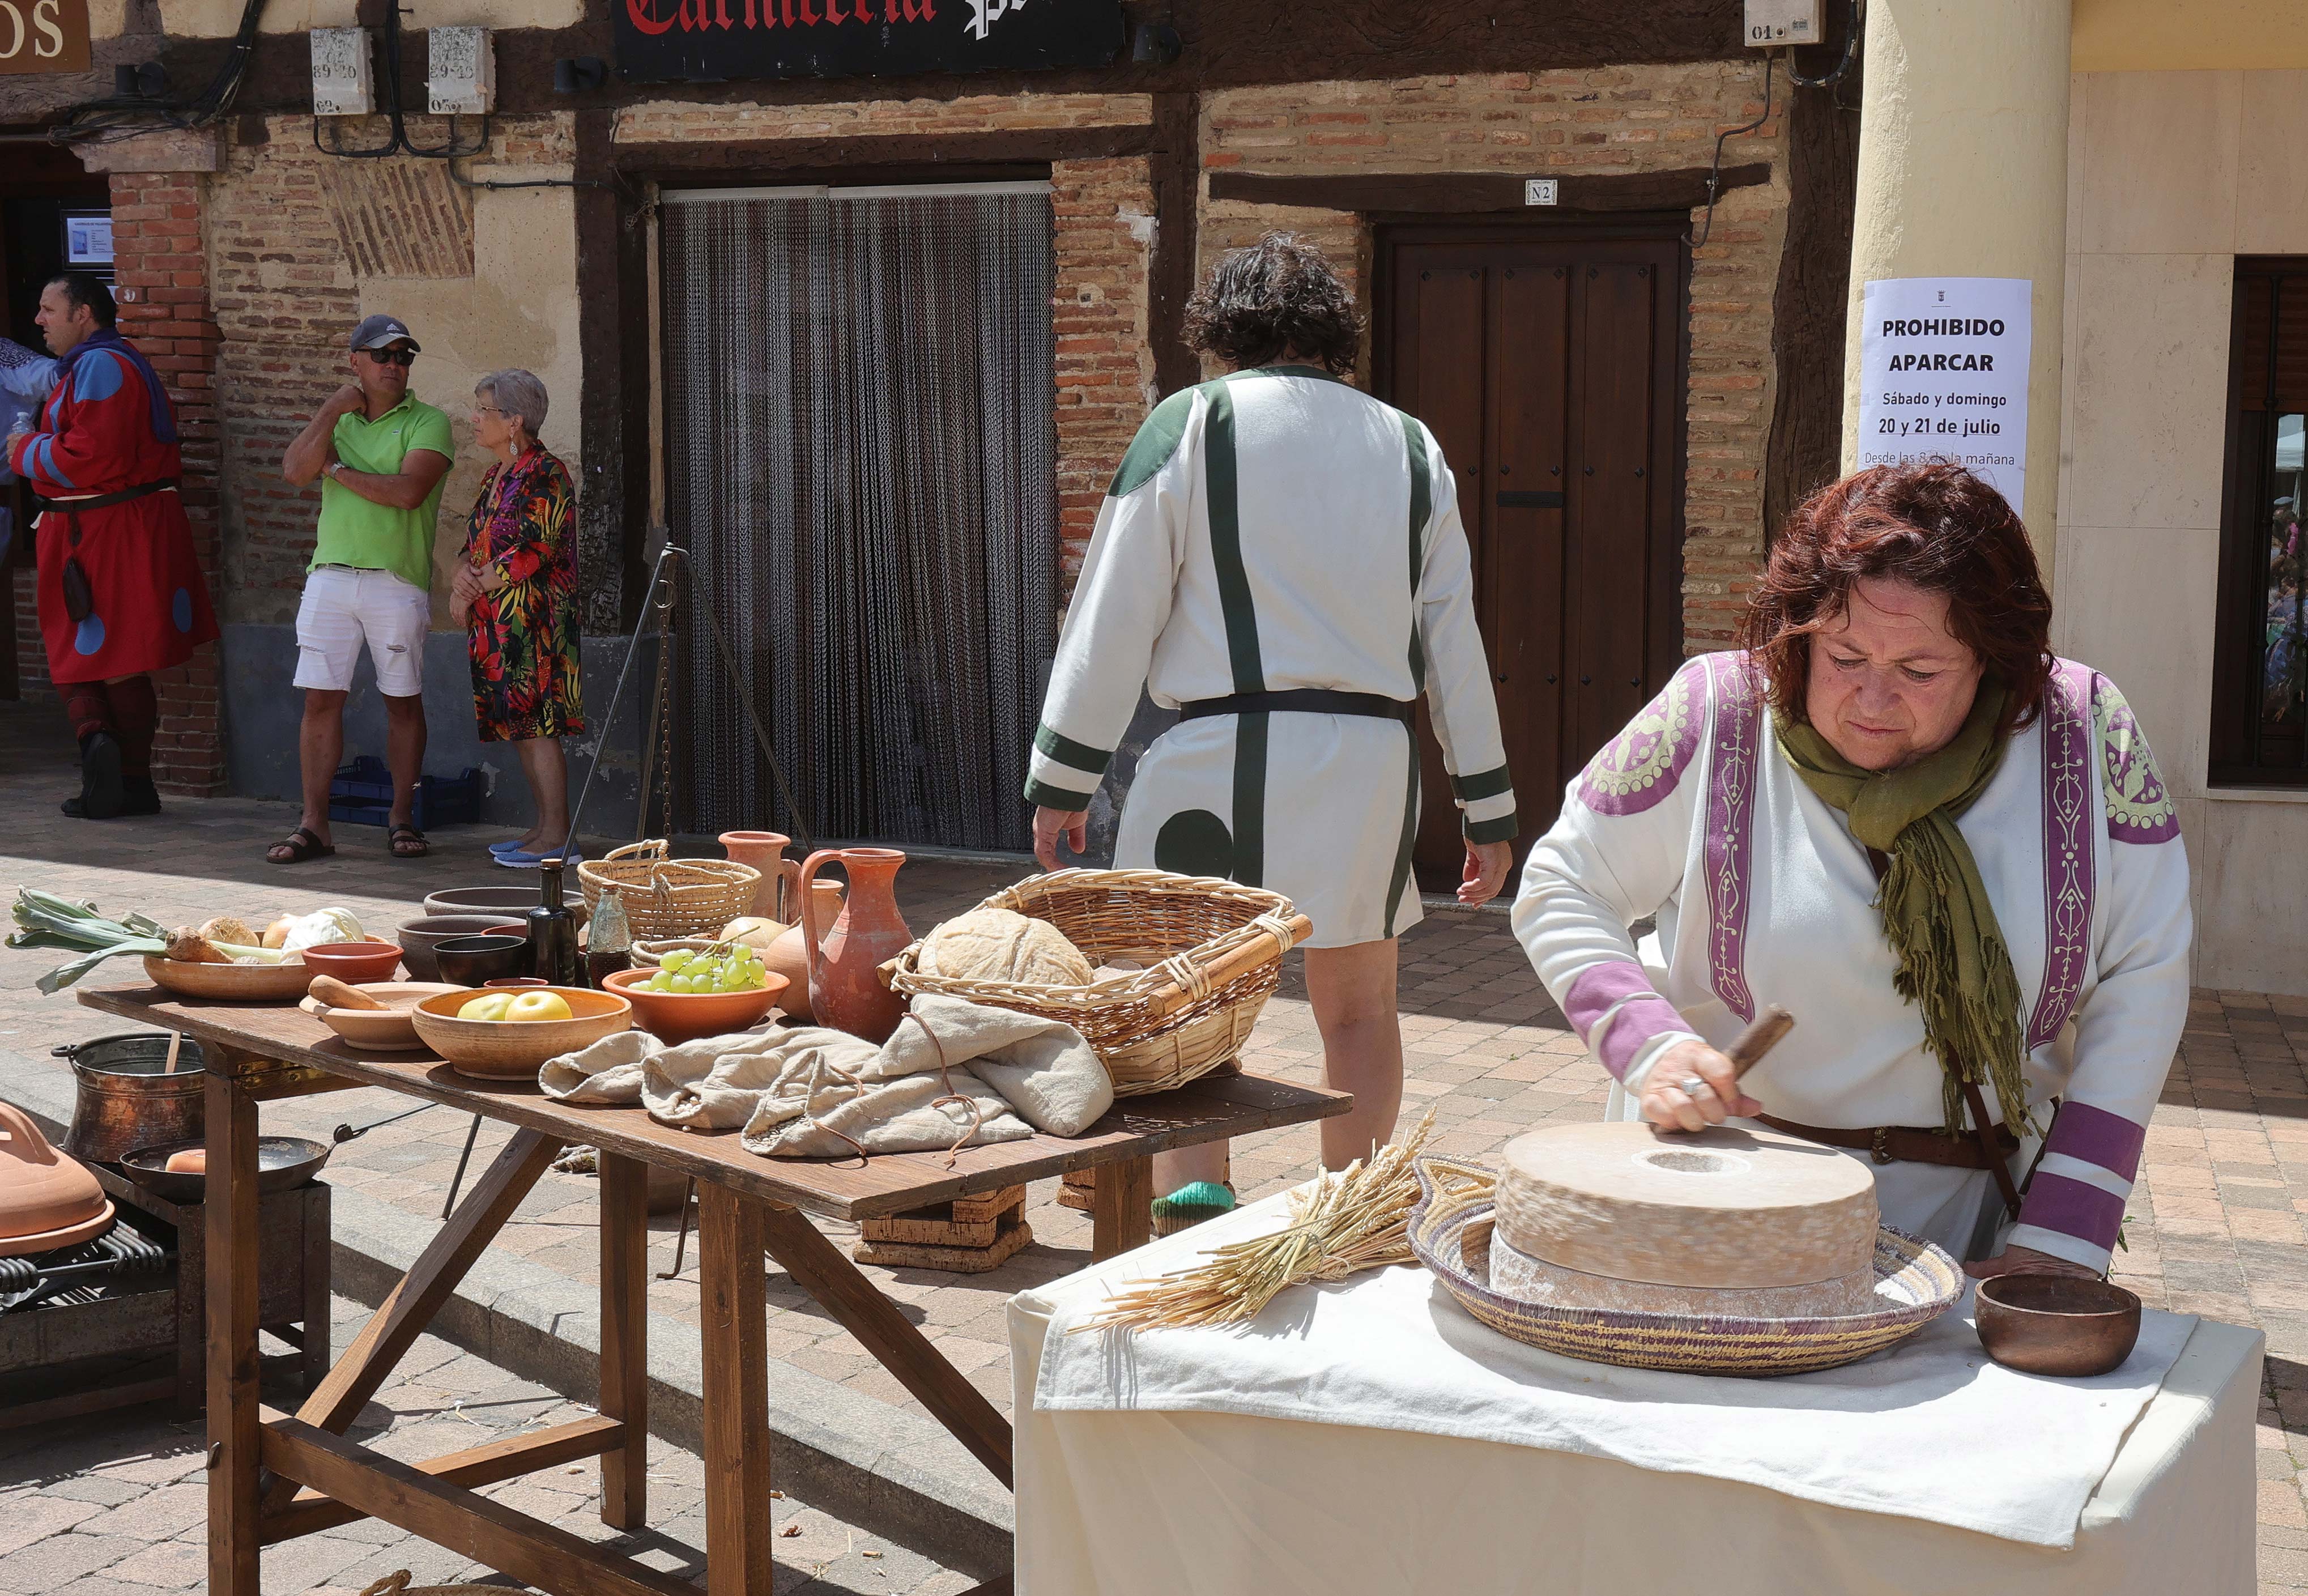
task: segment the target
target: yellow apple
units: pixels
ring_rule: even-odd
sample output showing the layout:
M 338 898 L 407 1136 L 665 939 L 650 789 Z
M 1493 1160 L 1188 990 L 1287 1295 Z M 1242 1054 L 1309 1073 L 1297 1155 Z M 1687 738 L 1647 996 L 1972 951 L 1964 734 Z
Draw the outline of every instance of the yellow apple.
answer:
M 567 1001 L 559 994 L 551 990 L 530 989 L 522 991 L 514 996 L 504 1016 L 506 1020 L 520 1022 L 565 1020 L 572 1017 L 573 1012 Z
M 471 999 L 460 1008 L 457 1016 L 460 1020 L 494 1022 L 508 1018 L 507 1011 L 512 1003 L 514 995 L 508 992 L 492 992 Z

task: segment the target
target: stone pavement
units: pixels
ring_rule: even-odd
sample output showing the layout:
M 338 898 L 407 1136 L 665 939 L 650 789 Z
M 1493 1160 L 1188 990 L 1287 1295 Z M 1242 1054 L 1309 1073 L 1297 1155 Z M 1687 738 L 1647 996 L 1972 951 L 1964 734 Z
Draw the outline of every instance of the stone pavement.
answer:
M 2152 1305 L 2260 1326 L 2269 1337 L 2269 1379 L 2259 1435 L 2261 1575 L 2268 1590 L 2308 1590 L 2308 1517 L 2300 1484 L 2308 1439 L 2308 1000 L 2201 992 L 2153 1128 L 2114 1272 Z M 20 880 L 173 922 L 229 910 L 268 919 L 281 908 L 344 902 L 374 930 L 389 930 L 437 886 L 520 878 L 487 864 L 487 831 L 467 827 L 437 833 L 433 858 L 391 861 L 376 832 L 340 827 L 335 858 L 290 869 L 263 866 L 261 848 L 295 823 L 288 807 L 238 800 L 174 801 L 160 819 L 91 824 L 62 819 L 54 803 L 72 785 L 68 768 L 29 741 L 29 718 L 0 705 L 0 804 L 18 823 L 0 841 L 0 889 Z M 1529 971 L 1499 914 L 1437 913 L 1404 937 L 1401 994 L 1407 1054 L 1406 1114 L 1435 1109 L 1438 1150 L 1481 1160 L 1533 1123 L 1598 1117 L 1607 1085 Z M 1057 1206 L 1053 1181 L 1029 1193 L 1035 1241 L 999 1271 L 978 1276 L 868 1270 L 981 1390 L 1006 1411 L 1010 1399 L 1003 1305 L 1009 1293 L 1086 1264 L 1089 1219 Z M 469 1123 L 435 1109 L 342 1147 L 329 1169 L 332 1183 L 418 1214 L 436 1217 Z M 116 1028 L 116 1022 L 30 988 L 50 955 L 0 952 L 0 1097 L 11 1068 L 55 1068 L 47 1047 Z M 894 1380 L 772 1269 L 769 1343 L 772 1356 L 890 1404 L 911 1405 Z M 594 1279 L 590 1180 L 555 1176 L 543 1180 L 504 1233 L 504 1246 L 577 1281 Z M 901 906 L 917 930 L 977 900 L 1028 867 L 917 858 L 899 876 Z M 1244 1060 L 1254 1072 L 1319 1080 L 1320 1045 L 1294 964 Z M 1310 1174 L 1317 1153 L 1312 1126 L 1249 1137 L 1234 1149 L 1234 1183 L 1249 1199 Z M 409 1106 L 391 1093 L 363 1091 L 267 1107 L 266 1127 L 316 1134 Z M 653 1310 L 695 1322 L 694 1247 L 681 1278 L 650 1283 Z M 676 1217 L 659 1220 L 654 1267 L 671 1268 Z M 483 1127 L 475 1168 L 503 1137 Z
M 157 1408 L 142 1408 L 0 1434 L 0 1596 L 145 1596 L 206 1589 L 204 1446 L 199 1424 L 170 1422 Z M 591 1411 L 426 1335 L 352 1427 L 352 1436 L 392 1456 L 415 1460 L 575 1419 Z M 667 1571 L 703 1579 L 703 1465 L 694 1454 L 653 1440 L 647 1470 L 650 1529 L 626 1536 L 599 1521 L 599 1465 L 589 1460 L 484 1488 L 482 1494 Z M 778 1530 L 771 1540 L 779 1591 L 799 1596 L 953 1596 L 977 1582 L 879 1538 L 864 1534 L 802 1502 L 784 1496 L 766 1505 Z M 349 1596 L 400 1569 L 410 1570 L 413 1585 L 468 1582 L 527 1588 L 462 1557 L 374 1520 L 272 1546 L 262 1555 L 262 1582 L 267 1592 Z M 336 1304 L 335 1344 L 347 1344 L 367 1311 L 340 1298 Z M 293 1382 L 267 1393 L 276 1405 L 294 1402 Z

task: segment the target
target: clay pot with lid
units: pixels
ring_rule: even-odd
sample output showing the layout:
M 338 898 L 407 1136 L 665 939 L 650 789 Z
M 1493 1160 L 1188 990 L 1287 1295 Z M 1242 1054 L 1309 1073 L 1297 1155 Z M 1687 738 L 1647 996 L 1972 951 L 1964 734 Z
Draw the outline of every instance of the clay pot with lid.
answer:
M 113 1221 L 114 1209 L 94 1176 L 81 1163 L 54 1148 L 23 1110 L 0 1102 L 0 1256 L 29 1255 L 73 1245 L 102 1233 Z

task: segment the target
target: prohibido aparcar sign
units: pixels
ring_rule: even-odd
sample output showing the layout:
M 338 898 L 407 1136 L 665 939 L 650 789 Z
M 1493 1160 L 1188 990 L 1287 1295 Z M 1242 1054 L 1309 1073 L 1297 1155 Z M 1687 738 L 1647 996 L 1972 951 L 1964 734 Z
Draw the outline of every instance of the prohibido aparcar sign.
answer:
M 1862 467 L 1940 459 L 1963 464 L 1999 490 L 2017 513 L 2023 505 L 2031 337 L 2031 281 L 2002 278 L 1923 278 L 1870 281 L 1864 286 L 1858 465 Z
M 1029 69 L 1106 65 L 1118 54 L 1124 34 L 1119 0 L 613 0 L 620 70 L 628 80 L 697 82 Z

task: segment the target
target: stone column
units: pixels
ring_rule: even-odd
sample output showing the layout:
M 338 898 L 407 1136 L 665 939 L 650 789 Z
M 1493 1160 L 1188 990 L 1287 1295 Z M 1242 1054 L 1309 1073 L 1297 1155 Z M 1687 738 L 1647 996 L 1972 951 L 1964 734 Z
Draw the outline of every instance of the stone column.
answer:
M 2059 454 L 2070 72 L 2070 0 L 1872 0 L 1867 9 L 1863 101 L 1847 344 L 1842 466 L 1852 470 L 1857 452 L 1864 284 L 1873 280 L 1934 276 L 2022 277 L 2035 284 L 2024 516 L 2047 583 L 2052 574 Z

